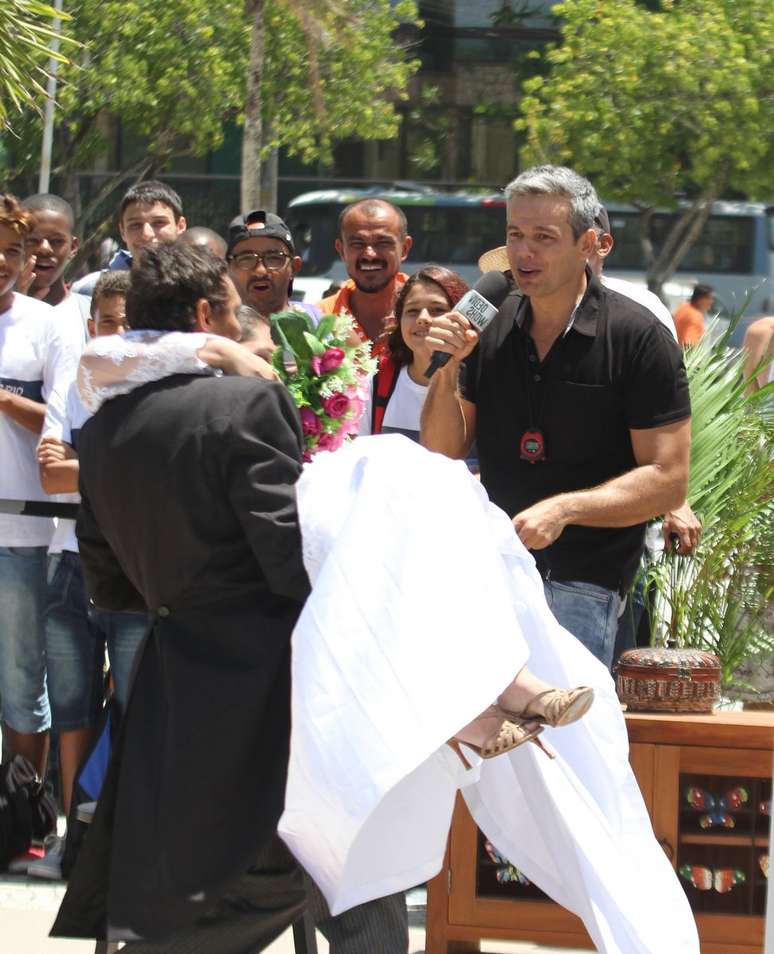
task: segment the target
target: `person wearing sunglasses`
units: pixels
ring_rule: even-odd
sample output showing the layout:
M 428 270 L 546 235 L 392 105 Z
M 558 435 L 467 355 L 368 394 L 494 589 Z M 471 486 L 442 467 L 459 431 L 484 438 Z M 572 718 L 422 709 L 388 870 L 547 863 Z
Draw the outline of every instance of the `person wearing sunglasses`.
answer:
M 296 253 L 291 232 L 279 216 L 262 210 L 253 210 L 232 220 L 228 231 L 226 256 L 230 276 L 243 302 L 265 317 L 288 309 L 306 311 L 317 322 L 321 312 L 311 305 L 291 300 L 293 280 L 303 261 Z

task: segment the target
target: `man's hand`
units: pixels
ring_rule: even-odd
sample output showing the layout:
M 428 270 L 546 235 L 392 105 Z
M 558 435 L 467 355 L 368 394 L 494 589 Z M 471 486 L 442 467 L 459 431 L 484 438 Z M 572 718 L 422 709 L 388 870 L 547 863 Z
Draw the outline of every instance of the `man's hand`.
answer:
M 20 272 L 14 287 L 17 292 L 24 295 L 29 295 L 29 290 L 36 277 L 35 268 L 37 260 L 35 254 L 30 254 L 26 259 L 24 264 Z
M 512 521 L 517 534 L 524 545 L 527 549 L 542 549 L 553 543 L 560 535 L 567 524 L 568 520 L 564 505 L 561 497 L 554 497 L 538 502 L 515 516 Z
M 76 459 L 77 455 L 71 446 L 57 438 L 50 436 L 46 436 L 41 440 L 37 450 L 37 455 L 38 463 L 42 466 L 46 466 L 66 460 L 71 459 Z
M 480 336 L 473 328 L 467 318 L 458 312 L 453 311 L 433 318 L 426 337 L 426 342 L 433 350 L 447 353 L 451 355 L 451 363 L 458 364 L 474 350 Z
M 673 511 L 665 514 L 663 522 L 663 535 L 667 549 L 672 549 L 671 538 L 675 534 L 679 539 L 679 553 L 683 555 L 690 555 L 695 551 L 701 537 L 702 525 L 686 501 L 682 506 Z

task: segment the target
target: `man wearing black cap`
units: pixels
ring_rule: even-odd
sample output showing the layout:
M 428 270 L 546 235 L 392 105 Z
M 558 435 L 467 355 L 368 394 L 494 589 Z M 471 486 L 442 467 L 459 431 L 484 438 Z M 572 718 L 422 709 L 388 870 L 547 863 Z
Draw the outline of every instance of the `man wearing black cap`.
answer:
M 254 210 L 231 220 L 227 239 L 227 259 L 230 275 L 244 304 L 248 305 L 265 317 L 289 309 L 306 311 L 316 322 L 321 313 L 311 305 L 290 301 L 293 279 L 301 267 L 302 259 L 296 254 L 290 229 L 278 215 L 262 210 Z

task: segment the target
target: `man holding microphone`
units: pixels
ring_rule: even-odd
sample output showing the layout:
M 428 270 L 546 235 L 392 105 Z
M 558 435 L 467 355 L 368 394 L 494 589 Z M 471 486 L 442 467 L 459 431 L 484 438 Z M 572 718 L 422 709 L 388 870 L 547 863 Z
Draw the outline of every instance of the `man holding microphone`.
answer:
M 645 521 L 680 505 L 685 498 L 690 448 L 690 401 L 681 352 L 666 328 L 647 309 L 619 293 L 605 288 L 587 266 L 598 239 L 593 224 L 601 205 L 590 182 L 565 167 L 542 166 L 525 171 L 507 187 L 507 253 L 511 270 L 524 298 L 509 297 L 481 336 L 456 312 L 435 318 L 429 334 L 434 348 L 452 356 L 433 378 L 423 414 L 422 443 L 432 450 L 462 459 L 476 439 L 483 483 L 493 501 L 512 516 L 515 531 L 534 556 L 545 585 L 547 600 L 558 620 L 608 666 L 612 665 L 619 608 L 634 576 L 643 549 Z

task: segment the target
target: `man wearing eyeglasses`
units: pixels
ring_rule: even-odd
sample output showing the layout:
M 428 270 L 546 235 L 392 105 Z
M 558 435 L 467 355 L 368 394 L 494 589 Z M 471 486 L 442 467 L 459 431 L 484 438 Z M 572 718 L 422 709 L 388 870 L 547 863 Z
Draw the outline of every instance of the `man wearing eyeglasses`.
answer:
M 306 311 L 316 323 L 320 317 L 320 311 L 312 305 L 290 300 L 293 280 L 303 261 L 296 253 L 290 229 L 278 215 L 261 210 L 254 210 L 232 219 L 227 236 L 227 259 L 230 276 L 243 302 L 265 317 L 288 309 Z

